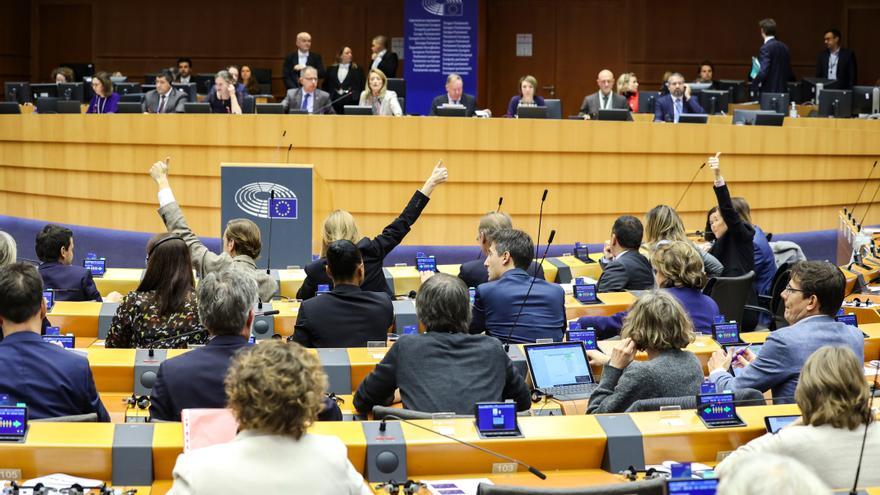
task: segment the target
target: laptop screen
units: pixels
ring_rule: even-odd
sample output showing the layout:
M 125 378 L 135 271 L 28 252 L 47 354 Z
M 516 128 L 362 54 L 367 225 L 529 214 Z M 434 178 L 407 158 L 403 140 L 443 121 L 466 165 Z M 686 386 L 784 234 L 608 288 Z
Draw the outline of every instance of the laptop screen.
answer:
M 70 348 L 75 348 L 75 335 L 42 335 L 43 342 L 46 342 L 60 345 L 65 348 L 72 349 Z
M 719 323 L 713 324 L 713 337 L 716 342 L 723 345 L 726 344 L 738 343 L 740 341 L 739 334 L 739 326 L 737 322 L 727 322 L 723 323 Z
M 781 430 L 784 427 L 792 423 L 802 417 L 799 415 L 788 415 L 786 416 L 771 416 L 765 417 L 765 423 L 768 432 L 774 434 Z
M 585 284 L 581 285 L 574 285 L 574 295 L 577 300 L 582 303 L 589 303 L 597 301 L 597 290 L 595 284 Z
M 558 386 L 581 384 L 589 384 L 594 382 L 590 367 L 587 358 L 585 348 L 581 342 L 567 342 L 561 343 L 528 345 L 524 347 L 526 354 L 533 383 L 535 387 L 541 389 Z
M 27 425 L 27 411 L 26 407 L 14 406 L 0 406 L 0 438 L 7 439 L 19 439 L 25 436 Z
M 850 314 L 846 314 L 840 315 L 835 316 L 835 321 L 843 323 L 854 327 L 858 327 L 857 316 L 851 312 Z
M 513 403 L 476 403 L 476 417 L 477 427 L 482 432 L 516 431 L 516 405 Z
M 674 480 L 667 480 L 667 489 L 666 493 L 670 495 L 715 495 L 717 490 L 718 483 L 719 479 L 682 479 Z
M 714 394 L 701 394 L 697 396 L 698 408 L 698 412 L 701 418 L 708 423 L 728 421 L 738 419 L 733 401 L 734 397 L 732 393 L 718 393 Z
M 83 266 L 90 271 L 93 276 L 104 276 L 106 269 L 106 259 L 84 259 L 83 262 Z
M 583 342 L 583 343 L 587 350 L 597 350 L 596 333 L 592 328 L 587 330 L 570 330 L 566 332 L 566 340 L 570 342 Z

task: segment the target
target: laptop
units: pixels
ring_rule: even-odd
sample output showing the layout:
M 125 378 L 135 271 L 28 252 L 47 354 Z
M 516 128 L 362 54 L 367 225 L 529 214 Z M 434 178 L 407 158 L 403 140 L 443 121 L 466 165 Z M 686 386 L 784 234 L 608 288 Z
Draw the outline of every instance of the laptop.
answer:
M 0 442 L 14 442 L 19 443 L 24 442 L 27 432 L 27 408 L 23 406 L 10 406 L 0 406 Z
M 466 107 L 462 105 L 457 105 L 445 104 L 435 108 L 435 115 L 439 116 L 450 117 L 467 117 L 467 111 Z
M 256 103 L 256 114 L 283 114 L 283 105 L 280 103 Z
M 726 392 L 724 393 L 702 394 L 697 395 L 697 412 L 699 417 L 706 427 L 711 429 L 718 428 L 735 427 L 746 426 L 744 422 L 740 419 L 736 412 L 733 393 Z
M 573 287 L 574 298 L 582 304 L 604 304 L 597 296 L 597 284 L 575 284 Z
M 344 105 L 343 110 L 345 115 L 365 115 L 369 116 L 373 115 L 373 110 L 371 106 L 351 105 Z
M 712 328 L 712 338 L 721 346 L 736 344 L 745 344 L 740 337 L 740 330 L 738 322 L 734 321 L 728 321 L 730 322 L 717 323 L 713 323 Z
M 518 426 L 515 403 L 511 402 L 482 402 L 476 404 L 475 417 L 475 421 L 479 436 L 482 438 L 521 438 L 522 434 Z
M 547 119 L 547 107 L 533 106 L 518 106 L 517 109 L 517 117 L 520 118 L 543 119 Z
M 708 121 L 708 114 L 696 114 L 682 113 L 679 117 L 679 123 L 689 123 L 706 124 Z
M 564 342 L 560 343 L 534 344 L 524 346 L 530 376 L 532 383 L 536 389 L 559 400 L 573 400 L 588 399 L 598 386 L 593 376 L 586 353 L 586 349 L 582 342 Z
M 633 121 L 630 111 L 627 109 L 600 109 L 597 116 L 597 120 L 604 121 Z
M 666 489 L 665 493 L 668 495 L 716 495 L 719 480 L 715 477 L 710 479 L 670 479 L 666 480 Z

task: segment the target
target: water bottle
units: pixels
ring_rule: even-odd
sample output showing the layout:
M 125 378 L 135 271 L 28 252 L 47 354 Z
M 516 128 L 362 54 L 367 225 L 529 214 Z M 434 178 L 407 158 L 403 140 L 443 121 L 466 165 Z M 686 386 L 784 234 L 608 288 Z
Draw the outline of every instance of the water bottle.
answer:
M 797 108 L 795 102 L 791 102 L 789 113 L 789 117 L 792 118 L 798 118 L 798 113 Z

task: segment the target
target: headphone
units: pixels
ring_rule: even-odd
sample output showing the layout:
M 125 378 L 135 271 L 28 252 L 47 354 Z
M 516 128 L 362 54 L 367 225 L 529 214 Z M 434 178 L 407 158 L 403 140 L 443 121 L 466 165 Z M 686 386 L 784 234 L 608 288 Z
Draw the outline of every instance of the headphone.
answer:
M 549 400 L 555 397 L 551 394 L 547 393 L 537 389 L 531 390 L 531 401 L 534 403 L 538 403 L 544 400 Z
M 873 304 L 872 300 L 868 298 L 863 303 L 858 297 L 854 297 L 851 301 L 855 307 L 859 307 L 863 305 L 866 307 L 869 306 Z
M 389 494 L 398 494 L 402 493 L 407 494 L 414 494 L 418 493 L 420 489 L 427 486 L 423 483 L 414 481 L 409 479 L 404 482 L 398 483 L 392 480 L 384 483 L 380 483 L 376 485 L 376 490 L 382 490 Z
M 151 403 L 151 398 L 147 395 L 136 396 L 133 392 L 131 396 L 126 398 L 125 402 L 128 407 L 132 408 L 136 407 L 141 410 L 145 410 L 150 407 Z
M 169 241 L 175 240 L 179 240 L 185 242 L 185 241 L 181 236 L 173 235 L 162 239 L 155 243 L 148 251 L 147 258 L 149 258 L 156 249 L 160 245 Z

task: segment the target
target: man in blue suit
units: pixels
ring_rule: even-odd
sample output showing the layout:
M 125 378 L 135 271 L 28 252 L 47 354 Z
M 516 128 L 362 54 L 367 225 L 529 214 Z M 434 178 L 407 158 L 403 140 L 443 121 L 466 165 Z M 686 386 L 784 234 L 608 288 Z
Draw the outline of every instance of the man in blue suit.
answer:
M 8 395 L 12 403 L 25 403 L 28 408 L 28 417 L 35 419 L 96 413 L 99 421 L 109 422 L 110 418 L 98 395 L 87 357 L 43 341 L 40 335 L 41 325 L 46 313 L 46 303 L 42 296 L 43 284 L 37 271 L 32 265 L 25 263 L 16 263 L 0 269 L 0 321 L 5 337 L 0 344 L 0 361 L 3 365 L 3 371 L 0 375 L 0 394 Z
M 478 230 L 477 240 L 480 244 L 481 256 L 477 259 L 465 262 L 461 265 L 458 277 L 463 280 L 468 287 L 476 287 L 489 281 L 488 276 L 488 271 L 485 264 L 485 259 L 495 233 L 501 230 L 512 229 L 512 218 L 505 212 L 494 211 L 483 215 L 480 220 Z M 528 269 L 528 273 L 543 279 L 545 277 L 543 269 L 537 261 L 533 261 Z
M 532 260 L 534 249 L 533 242 L 525 232 L 513 229 L 498 231 L 493 237 L 485 263 L 490 281 L 476 288 L 470 334 L 484 332 L 505 341 L 515 321 L 517 325 L 509 341 L 518 343 L 533 342 L 546 337 L 561 341 L 566 322 L 564 301 L 566 295 L 561 287 L 541 279 L 535 279 L 526 272 Z M 535 282 L 529 293 L 529 285 Z M 522 312 L 517 321 L 517 313 Z
M 790 64 L 790 52 L 788 47 L 783 43 L 775 38 L 777 26 L 772 18 L 760 20 L 759 24 L 764 42 L 759 51 L 758 59 L 760 66 L 759 71 L 753 80 L 752 92 L 759 93 L 769 92 L 778 93 L 788 93 L 787 83 L 792 79 L 792 72 Z
M 825 261 L 804 261 L 794 265 L 791 271 L 791 280 L 782 294 L 785 307 L 785 318 L 792 325 L 770 333 L 757 356 L 748 349 L 743 356 L 738 357 L 734 366 L 744 368 L 737 378 L 728 373 L 733 355 L 722 350 L 716 351 L 709 360 L 710 379 L 715 382 L 717 391 L 751 388 L 762 392 L 772 390 L 773 397 L 792 404 L 801 370 L 807 358 L 816 350 L 825 345 L 848 347 L 854 352 L 861 363 L 864 359 L 864 337 L 859 329 L 835 321 L 834 317 L 841 306 L 844 296 L 845 279 L 839 268 Z
M 669 93 L 660 97 L 656 102 L 655 107 L 655 122 L 671 122 L 678 123 L 681 113 L 696 114 L 702 114 L 704 111 L 695 98 L 691 96 L 684 82 L 684 76 L 680 73 L 676 72 L 671 74 L 667 80 L 667 85 Z
M 96 287 L 90 271 L 83 267 L 71 265 L 74 258 L 74 242 L 72 230 L 61 226 L 49 224 L 44 227 L 36 237 L 35 250 L 40 262 L 39 273 L 47 290 L 53 288 L 56 292 L 55 299 L 61 301 L 103 301 Z

